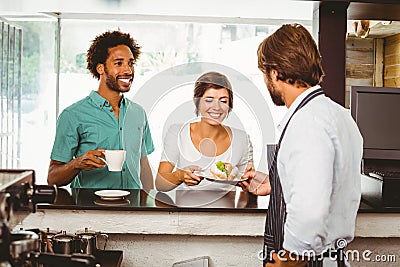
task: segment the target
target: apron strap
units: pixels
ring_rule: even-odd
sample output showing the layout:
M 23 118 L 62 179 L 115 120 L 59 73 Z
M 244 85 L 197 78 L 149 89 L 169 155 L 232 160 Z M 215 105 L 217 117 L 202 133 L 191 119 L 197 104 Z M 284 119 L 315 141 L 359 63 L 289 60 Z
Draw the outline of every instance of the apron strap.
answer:
M 280 145 L 282 140 L 288 126 L 290 121 L 295 113 L 303 107 L 314 98 L 320 95 L 323 95 L 324 93 L 322 89 L 320 88 L 307 95 L 298 106 L 290 117 L 283 130 L 278 143 L 278 148 Z M 276 152 L 277 154 L 277 151 Z

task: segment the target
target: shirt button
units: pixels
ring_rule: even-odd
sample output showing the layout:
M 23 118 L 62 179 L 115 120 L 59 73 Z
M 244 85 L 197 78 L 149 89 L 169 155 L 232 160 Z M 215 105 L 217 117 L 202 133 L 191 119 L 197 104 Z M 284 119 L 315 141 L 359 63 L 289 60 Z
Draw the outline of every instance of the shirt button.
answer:
M 122 132 L 122 127 L 120 129 Z
M 110 109 L 110 112 L 113 112 L 113 109 Z
M 125 170 L 125 168 L 122 168 L 123 173 Z

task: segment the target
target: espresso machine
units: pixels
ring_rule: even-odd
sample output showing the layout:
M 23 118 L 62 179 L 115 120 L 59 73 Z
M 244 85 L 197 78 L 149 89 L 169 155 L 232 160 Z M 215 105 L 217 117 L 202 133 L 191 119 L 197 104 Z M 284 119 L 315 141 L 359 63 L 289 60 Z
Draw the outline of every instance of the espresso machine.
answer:
M 35 184 L 35 174 L 34 170 L 0 169 L 0 267 L 50 267 L 54 266 L 61 267 L 101 267 L 93 255 L 80 253 L 76 253 L 69 255 L 55 253 L 41 250 L 41 236 L 39 232 L 34 229 L 12 231 L 11 229 L 17 225 L 16 221 L 22 221 L 28 214 L 36 212 L 36 203 L 54 203 L 57 194 L 57 190 L 55 186 Z

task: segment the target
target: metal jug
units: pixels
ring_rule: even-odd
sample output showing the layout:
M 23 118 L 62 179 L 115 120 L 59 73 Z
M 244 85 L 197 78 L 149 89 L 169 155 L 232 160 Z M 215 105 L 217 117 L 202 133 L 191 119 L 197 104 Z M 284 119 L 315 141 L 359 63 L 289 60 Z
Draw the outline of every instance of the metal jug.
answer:
M 103 250 L 107 249 L 106 248 L 107 243 L 108 239 L 108 235 L 98 232 L 93 231 L 89 231 L 88 228 L 84 228 L 86 230 L 77 232 L 76 235 L 78 241 L 77 246 L 78 250 L 77 252 L 85 254 L 89 254 L 93 255 L 98 249 L 97 244 L 97 239 L 99 236 L 103 237 L 105 241 Z
M 53 236 L 52 241 L 53 249 L 54 253 L 64 254 L 69 255 L 73 253 L 77 252 L 77 239 L 75 235 L 66 233 L 66 231 L 63 231 L 59 234 L 57 234 Z
M 54 252 L 53 249 L 53 237 L 56 235 L 61 233 L 61 231 L 57 231 L 51 230 L 48 228 L 45 229 L 47 230 L 41 230 L 40 233 L 40 251 L 43 252 Z

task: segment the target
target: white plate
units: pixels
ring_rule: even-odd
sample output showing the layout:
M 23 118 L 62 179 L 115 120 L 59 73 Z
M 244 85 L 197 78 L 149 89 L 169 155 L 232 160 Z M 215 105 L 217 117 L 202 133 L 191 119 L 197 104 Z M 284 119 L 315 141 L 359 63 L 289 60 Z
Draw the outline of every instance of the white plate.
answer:
M 236 185 L 238 182 L 248 180 L 246 179 L 241 179 L 241 177 L 238 177 L 232 180 L 225 180 L 217 178 L 211 173 L 209 169 L 201 171 L 194 171 L 194 174 L 200 177 L 203 177 L 208 180 L 213 182 L 225 184 Z
M 100 190 L 93 193 L 101 198 L 101 199 L 106 200 L 117 200 L 122 199 L 130 194 L 130 192 L 129 191 L 119 190 Z

